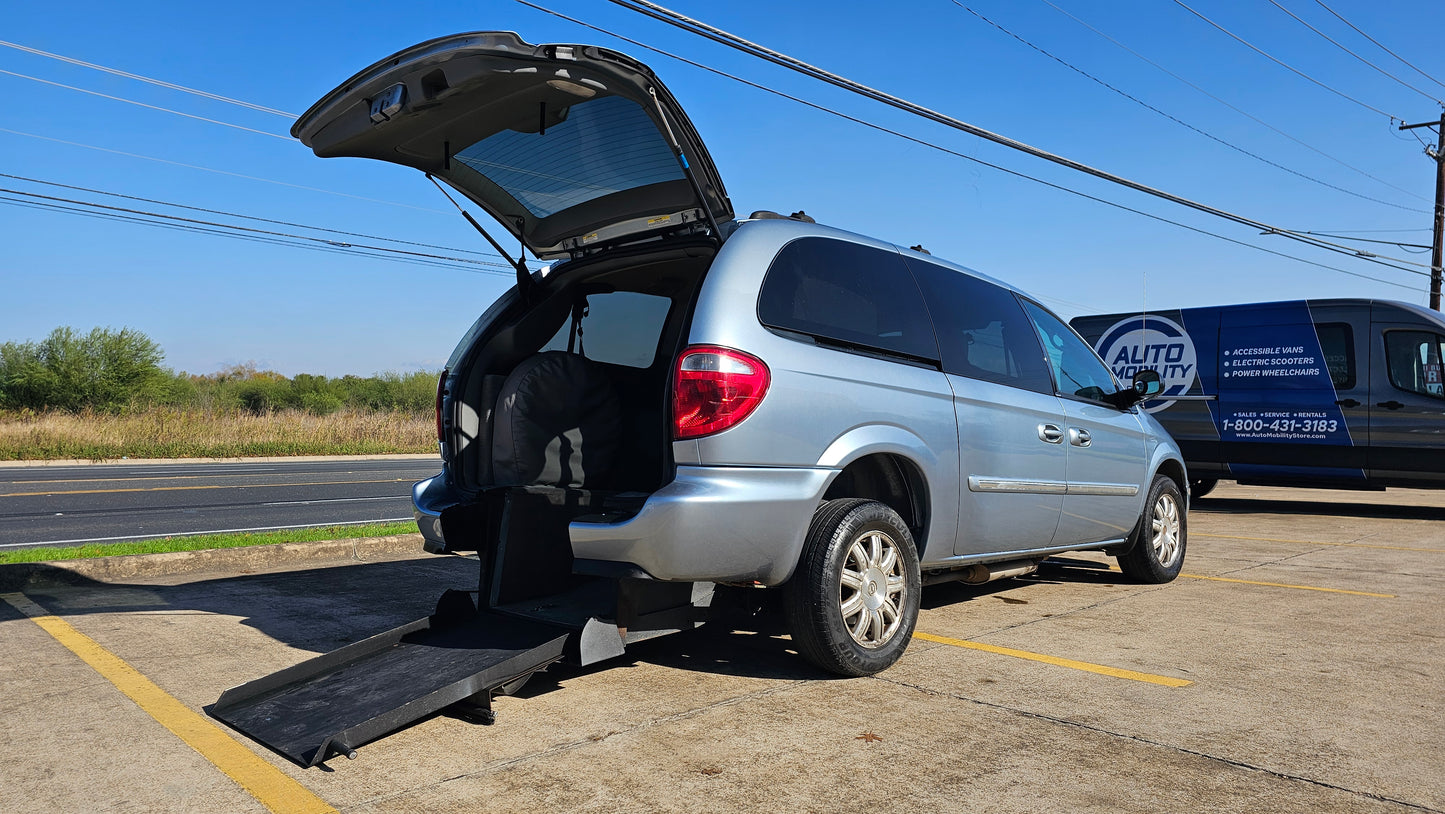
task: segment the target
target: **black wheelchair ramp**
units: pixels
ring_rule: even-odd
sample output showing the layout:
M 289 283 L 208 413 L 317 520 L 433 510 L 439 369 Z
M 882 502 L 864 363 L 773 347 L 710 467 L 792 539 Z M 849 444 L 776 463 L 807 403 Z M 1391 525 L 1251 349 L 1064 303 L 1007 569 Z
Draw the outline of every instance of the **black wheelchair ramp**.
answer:
M 211 715 L 304 767 L 314 766 L 337 754 L 350 756 L 358 746 L 454 704 L 467 701 L 486 718 L 492 694 L 561 659 L 572 628 L 483 611 L 425 618 L 226 691 L 209 710 Z

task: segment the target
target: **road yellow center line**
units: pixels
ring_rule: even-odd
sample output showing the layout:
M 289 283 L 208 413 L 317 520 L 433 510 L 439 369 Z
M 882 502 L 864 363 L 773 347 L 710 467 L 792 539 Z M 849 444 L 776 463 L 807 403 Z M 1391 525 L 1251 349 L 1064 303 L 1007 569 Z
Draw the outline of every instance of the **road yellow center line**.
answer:
M 1177 688 L 1191 685 L 1192 681 L 1117 668 L 1020 650 L 919 632 L 914 632 L 913 638 L 958 647 L 976 650 L 1049 664 L 1119 678 Z
M 1342 543 L 1270 538 L 1199 533 L 1195 532 L 1193 536 L 1225 539 L 1294 544 L 1345 547 L 1351 547 L 1390 550 L 1428 552 L 1433 553 L 1445 553 L 1445 549 L 1379 545 L 1359 543 Z
M 159 487 L 144 487 L 113 489 L 20 492 L 0 493 L 0 498 L 35 496 L 49 496 L 172 491 L 266 488 L 332 485 L 390 483 L 411 482 L 407 479 L 393 478 L 376 480 L 352 480 L 320 482 L 245 484 L 231 486 L 221 485 L 202 485 Z
M 21 593 L 4 593 L 0 598 L 24 614 L 109 681 L 148 714 L 222 771 L 269 810 L 280 813 L 336 814 L 336 810 L 292 778 L 251 751 L 218 727 L 168 694 L 119 657 L 114 655 L 61 619 L 52 615 Z

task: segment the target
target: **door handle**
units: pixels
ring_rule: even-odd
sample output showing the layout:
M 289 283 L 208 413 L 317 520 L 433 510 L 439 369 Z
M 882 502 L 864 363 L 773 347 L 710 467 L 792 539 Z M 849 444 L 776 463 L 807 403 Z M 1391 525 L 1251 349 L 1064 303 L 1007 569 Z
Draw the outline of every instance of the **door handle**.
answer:
M 1393 400 L 1379 403 L 1375 406 L 1392 410 L 1397 410 L 1402 408 L 1407 405 L 1397 401 Z
M 1063 432 L 1058 426 L 1051 424 L 1042 424 L 1038 426 L 1038 435 L 1040 439 L 1046 443 L 1053 444 L 1061 444 L 1063 437 Z
M 1351 408 L 1360 406 L 1361 402 L 1352 398 L 1346 398 L 1335 401 L 1335 404 L 1342 407 Z
M 1069 440 L 1072 445 L 1080 447 L 1088 447 L 1091 442 L 1091 435 L 1086 429 L 1078 428 L 1069 428 Z

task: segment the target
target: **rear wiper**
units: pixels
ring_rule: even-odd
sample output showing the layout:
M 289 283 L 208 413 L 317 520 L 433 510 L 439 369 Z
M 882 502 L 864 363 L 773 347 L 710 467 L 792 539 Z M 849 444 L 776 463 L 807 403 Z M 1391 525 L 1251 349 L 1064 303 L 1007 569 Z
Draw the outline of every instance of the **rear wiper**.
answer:
M 516 272 L 517 282 L 519 293 L 525 300 L 533 282 L 531 274 L 522 259 L 513 259 L 492 236 L 488 233 L 470 213 L 463 209 L 447 191 L 430 173 L 426 173 L 426 178 L 432 182 L 463 216 L 491 245 L 498 253 L 512 265 Z

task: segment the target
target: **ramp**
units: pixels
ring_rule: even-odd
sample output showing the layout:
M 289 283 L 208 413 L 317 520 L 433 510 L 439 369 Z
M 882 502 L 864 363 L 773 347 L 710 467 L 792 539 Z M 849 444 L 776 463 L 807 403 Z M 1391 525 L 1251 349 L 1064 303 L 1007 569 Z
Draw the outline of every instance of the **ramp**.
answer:
M 488 709 L 492 692 L 560 660 L 572 628 L 482 610 L 425 618 L 226 691 L 208 711 L 211 715 L 302 766 L 314 766 L 337 754 L 351 755 L 358 746 L 470 697 L 481 709 Z

